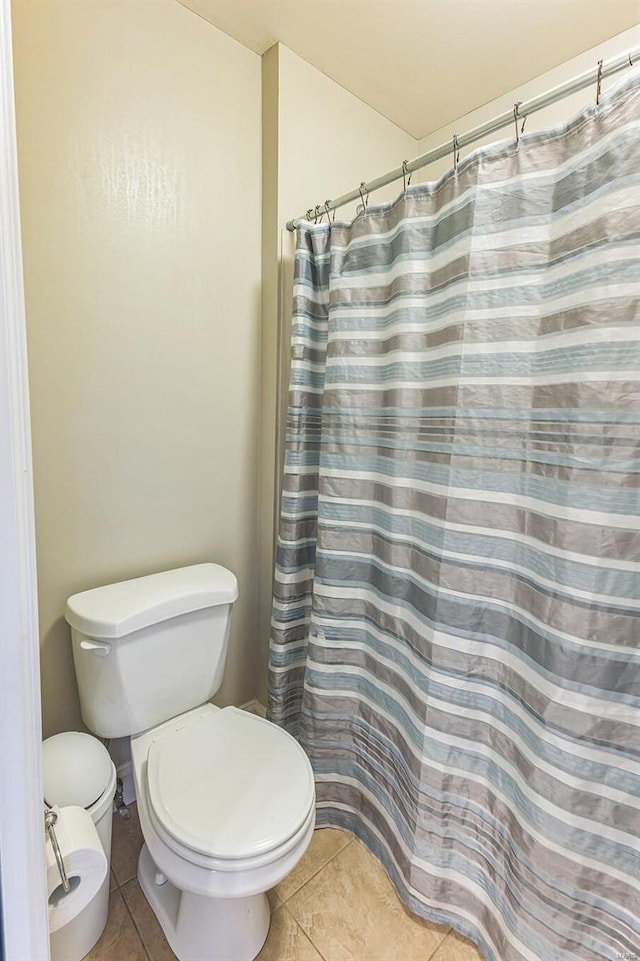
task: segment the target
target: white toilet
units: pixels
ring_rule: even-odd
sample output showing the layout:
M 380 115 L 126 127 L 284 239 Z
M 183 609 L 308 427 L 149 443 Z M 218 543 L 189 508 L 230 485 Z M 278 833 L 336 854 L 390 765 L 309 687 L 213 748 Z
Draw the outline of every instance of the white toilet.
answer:
M 206 702 L 220 687 L 227 654 L 231 608 L 238 595 L 235 575 L 216 564 L 202 564 L 131 580 L 74 595 L 66 604 L 66 618 L 72 629 L 73 653 L 83 719 L 90 730 L 104 739 L 131 735 L 132 761 L 140 821 L 145 841 L 138 865 L 138 879 L 179 961 L 251 961 L 259 953 L 268 932 L 270 913 L 266 893 L 295 867 L 309 844 L 315 824 L 315 794 L 313 772 L 305 752 L 288 733 L 263 719 L 232 707 L 219 709 Z

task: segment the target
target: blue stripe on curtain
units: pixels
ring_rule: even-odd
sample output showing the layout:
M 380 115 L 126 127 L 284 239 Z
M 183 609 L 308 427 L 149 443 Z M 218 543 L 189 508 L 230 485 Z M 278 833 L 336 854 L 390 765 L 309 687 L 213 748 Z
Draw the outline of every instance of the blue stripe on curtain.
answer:
M 420 916 L 451 925 L 476 942 L 488 961 L 613 961 L 640 954 L 640 81 L 634 79 L 566 126 L 479 151 L 439 183 L 413 187 L 394 204 L 370 209 L 351 223 L 299 228 L 293 298 L 291 389 L 273 608 L 269 716 L 299 737 L 313 762 L 317 782 L 318 824 L 347 828 L 363 840 L 384 866 L 405 904 Z

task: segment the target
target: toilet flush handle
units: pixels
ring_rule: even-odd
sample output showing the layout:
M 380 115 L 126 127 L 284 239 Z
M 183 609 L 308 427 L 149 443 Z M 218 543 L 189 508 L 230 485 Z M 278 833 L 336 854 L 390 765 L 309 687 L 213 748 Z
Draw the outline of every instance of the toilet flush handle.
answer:
M 111 650 L 111 644 L 87 640 L 80 641 L 80 649 L 91 652 L 99 656 L 105 657 Z

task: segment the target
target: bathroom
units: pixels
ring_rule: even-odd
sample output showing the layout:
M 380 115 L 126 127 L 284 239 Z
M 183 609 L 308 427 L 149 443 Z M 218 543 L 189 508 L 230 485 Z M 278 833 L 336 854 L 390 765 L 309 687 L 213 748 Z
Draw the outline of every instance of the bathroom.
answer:
M 150 574 L 213 561 L 234 573 L 238 583 L 224 676 L 214 704 L 262 710 L 267 704 L 274 543 L 278 522 L 287 392 L 293 237 L 286 223 L 438 146 L 591 68 L 595 84 L 501 132 L 485 137 L 484 144 L 562 124 L 596 100 L 595 67 L 640 48 L 640 4 L 635 0 L 528 3 L 451 0 L 436 2 L 227 2 L 211 0 L 3 0 L 3 64 L 12 42 L 33 472 L 41 721 L 36 740 L 87 728 L 82 719 L 65 606 L 72 594 Z M 375 858 L 348 832 L 328 826 L 274 898 L 263 960 L 478 961 L 478 949 L 449 926 L 418 918 L 402 905 Z M 140 832 L 134 808 L 131 820 L 114 819 L 110 921 L 90 961 L 173 957 L 135 881 Z M 331 903 L 329 882 L 339 890 L 338 866 L 367 874 L 366 903 Z M 130 802 L 133 786 L 126 738 L 109 744 Z M 453 166 L 453 153 L 412 175 L 412 187 L 438 179 Z M 11 722 L 33 740 L 40 706 L 23 705 Z M 391 51 L 412 50 L 407 82 L 394 66 L 378 66 Z M 418 82 L 420 53 L 436 61 L 438 82 Z M 401 179 L 376 193 L 371 205 L 393 201 L 402 189 Z M 338 221 L 355 218 L 359 198 L 338 212 Z M 318 911 L 303 906 L 305 889 L 318 895 Z M 602 81 L 604 97 L 626 74 Z M 2 874 L 2 894 L 8 898 L 11 879 Z M 362 60 L 348 72 L 339 63 Z

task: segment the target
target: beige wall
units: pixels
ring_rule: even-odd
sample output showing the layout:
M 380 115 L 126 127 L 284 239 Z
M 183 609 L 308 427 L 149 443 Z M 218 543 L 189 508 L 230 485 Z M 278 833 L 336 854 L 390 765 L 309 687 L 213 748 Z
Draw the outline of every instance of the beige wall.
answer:
M 598 60 L 603 59 L 607 61 L 640 46 L 640 26 L 625 31 L 517 88 L 465 115 L 449 126 L 435 131 L 418 143 L 418 154 L 425 153 L 446 142 L 451 141 L 454 133 L 462 134 L 506 111 L 512 110 L 515 102 L 531 99 L 589 70 L 593 70 L 595 78 Z M 595 101 L 595 84 L 532 115 L 526 122 L 525 133 L 541 130 L 565 122 L 581 110 Z M 428 166 L 414 175 L 416 183 L 436 180 L 451 169 L 452 159 L 447 157 Z M 461 161 L 469 152 L 489 143 L 493 143 L 515 136 L 514 126 L 485 138 L 461 153 Z M 628 72 L 624 71 L 603 81 L 602 89 L 604 93 L 623 80 Z
M 279 173 L 278 196 L 279 221 L 282 226 L 293 217 L 302 215 L 307 208 L 353 189 L 361 182 L 373 179 L 388 169 L 400 165 L 403 159 L 411 157 L 417 148 L 417 141 L 412 137 L 284 46 L 279 44 Z M 372 203 L 379 203 L 397 196 L 399 189 L 397 184 L 375 193 Z M 342 219 L 350 219 L 356 215 L 356 204 L 352 208 L 344 207 L 336 215 Z
M 276 453 L 273 439 L 278 429 L 278 409 L 286 398 L 291 261 L 295 237 L 283 228 L 287 220 L 302 214 L 307 208 L 344 193 L 417 153 L 417 141 L 280 43 L 263 56 L 263 152 L 265 168 L 263 183 L 263 263 L 261 413 L 261 458 L 259 508 L 259 545 L 260 571 L 258 617 L 258 695 L 266 699 L 266 688 L 276 494 Z M 395 197 L 399 191 L 397 185 L 375 194 L 375 203 Z M 337 215 L 350 220 L 356 213 L 355 207 L 342 209 Z M 278 372 L 284 396 L 278 395 Z
M 44 723 L 45 735 L 81 724 L 63 605 L 68 594 L 107 582 L 209 558 L 234 569 L 240 581 L 227 673 L 218 703 L 251 699 L 255 689 L 256 497 L 260 292 L 260 58 L 171 0 L 15 0 L 13 18 L 20 179 L 33 432 Z

